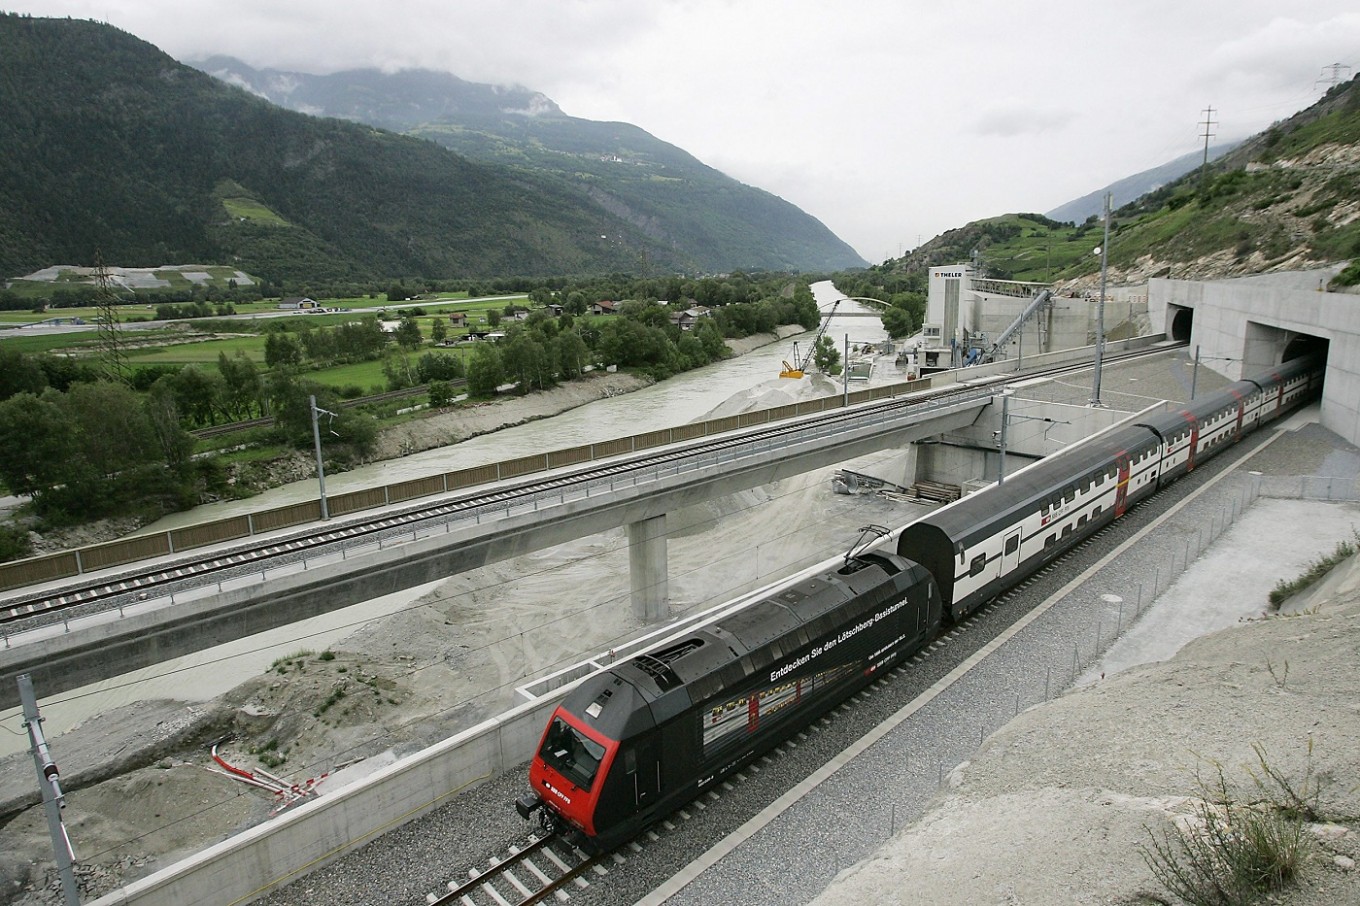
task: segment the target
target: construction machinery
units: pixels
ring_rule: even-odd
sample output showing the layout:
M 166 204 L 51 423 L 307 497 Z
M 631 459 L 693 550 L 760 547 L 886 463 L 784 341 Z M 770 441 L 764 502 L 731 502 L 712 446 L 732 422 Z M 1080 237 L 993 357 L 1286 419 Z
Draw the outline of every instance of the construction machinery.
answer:
M 795 340 L 793 353 L 794 365 L 787 360 L 782 361 L 784 368 L 778 377 L 799 379 L 804 376 L 812 360 L 819 342 L 826 332 L 829 326 L 830 320 L 836 309 L 844 299 L 838 299 L 830 307 L 823 316 L 815 336 L 806 348 L 806 352 L 800 355 L 798 344 Z

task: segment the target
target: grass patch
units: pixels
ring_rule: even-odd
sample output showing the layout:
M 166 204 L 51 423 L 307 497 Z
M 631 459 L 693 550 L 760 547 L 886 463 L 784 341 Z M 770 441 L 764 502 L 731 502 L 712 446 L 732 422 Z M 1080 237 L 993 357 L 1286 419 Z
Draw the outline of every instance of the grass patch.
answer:
M 1352 539 L 1338 543 L 1334 551 L 1310 563 L 1304 573 L 1292 580 L 1280 580 L 1272 590 L 1268 597 L 1270 608 L 1277 611 L 1283 603 L 1295 594 L 1315 584 L 1323 578 L 1337 565 L 1355 554 L 1360 544 L 1360 531 L 1353 534 Z
M 1253 785 L 1242 792 L 1231 788 L 1220 765 L 1215 765 L 1216 776 L 1209 780 L 1199 778 L 1200 799 L 1187 826 L 1158 835 L 1147 828 L 1151 843 L 1142 847 L 1142 857 L 1160 884 L 1177 899 L 1192 906 L 1247 906 L 1293 883 L 1308 856 L 1311 844 L 1305 833 L 1305 822 L 1318 820 L 1316 806 L 1321 788 L 1312 768 L 1310 740 L 1308 766 L 1302 778 L 1294 782 L 1269 764 L 1264 747 L 1254 745 L 1258 766 L 1248 771 Z
M 252 198 L 238 196 L 223 198 L 222 203 L 229 216 L 239 220 L 243 220 L 275 226 L 292 226 L 288 221 L 263 204 Z
M 309 649 L 303 649 L 277 659 L 271 664 L 269 670 L 282 674 L 286 674 L 290 668 L 295 666 L 301 671 L 305 665 L 306 658 L 313 656 L 314 652 Z

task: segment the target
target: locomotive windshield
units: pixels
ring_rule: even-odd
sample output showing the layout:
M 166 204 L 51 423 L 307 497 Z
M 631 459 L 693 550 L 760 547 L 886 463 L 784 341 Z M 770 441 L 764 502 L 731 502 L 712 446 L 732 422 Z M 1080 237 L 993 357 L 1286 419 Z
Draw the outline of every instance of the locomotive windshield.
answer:
M 584 790 L 590 789 L 605 752 L 605 747 L 580 733 L 560 718 L 555 717 L 544 739 L 539 755 L 545 763 Z

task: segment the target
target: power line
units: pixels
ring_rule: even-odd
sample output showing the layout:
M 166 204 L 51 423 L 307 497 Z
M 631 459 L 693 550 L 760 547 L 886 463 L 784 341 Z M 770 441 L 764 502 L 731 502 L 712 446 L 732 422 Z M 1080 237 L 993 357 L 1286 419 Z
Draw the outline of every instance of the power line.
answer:
M 128 380 L 126 357 L 122 345 L 121 332 L 116 309 L 119 299 L 112 287 L 111 277 L 100 253 L 96 251 L 95 280 L 96 288 L 97 332 L 101 353 L 103 377 L 112 382 L 127 384 Z
M 1204 139 L 1204 151 L 1201 172 L 1201 187 L 1203 186 L 1207 175 L 1207 169 L 1209 145 L 1209 141 L 1216 133 L 1211 132 L 1211 127 L 1217 125 L 1217 122 L 1213 120 L 1213 109 L 1211 105 L 1204 109 L 1205 119 L 1198 124 L 1204 127 L 1204 132 L 1201 134 Z
M 1314 81 L 1314 88 L 1325 86 L 1327 91 L 1344 81 L 1349 80 L 1351 68 L 1348 64 L 1334 63 L 1322 68 L 1322 73 L 1319 78 Z M 1345 69 L 1346 75 L 1344 80 L 1340 74 Z

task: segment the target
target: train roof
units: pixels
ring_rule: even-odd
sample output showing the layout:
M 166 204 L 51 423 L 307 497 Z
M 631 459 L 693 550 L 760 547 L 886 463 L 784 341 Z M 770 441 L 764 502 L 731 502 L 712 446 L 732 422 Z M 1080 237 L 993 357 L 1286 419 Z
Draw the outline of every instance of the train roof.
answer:
M 922 564 L 935 575 L 946 600 L 952 600 L 954 568 L 953 561 L 957 551 L 981 538 L 992 535 L 1013 522 L 1015 511 L 1032 508 L 1040 502 L 1063 494 L 1064 490 L 1110 469 L 1117 453 L 1126 452 L 1133 456 L 1156 448 L 1158 440 L 1146 427 L 1126 426 L 1096 437 L 1073 449 L 1047 457 L 1006 478 L 1002 484 L 967 496 L 906 526 L 898 537 L 898 553 Z
M 599 729 L 620 739 L 644 728 L 638 721 L 659 723 L 764 669 L 802 646 L 930 575 L 919 565 L 890 553 L 872 552 L 852 559 L 853 569 L 833 569 L 782 588 L 771 595 L 692 632 L 670 645 L 632 658 L 581 684 L 563 704 L 574 713 L 581 713 L 605 696 L 611 707 L 599 710 Z M 649 714 L 628 714 L 638 707 L 617 708 L 616 694 L 647 703 Z

